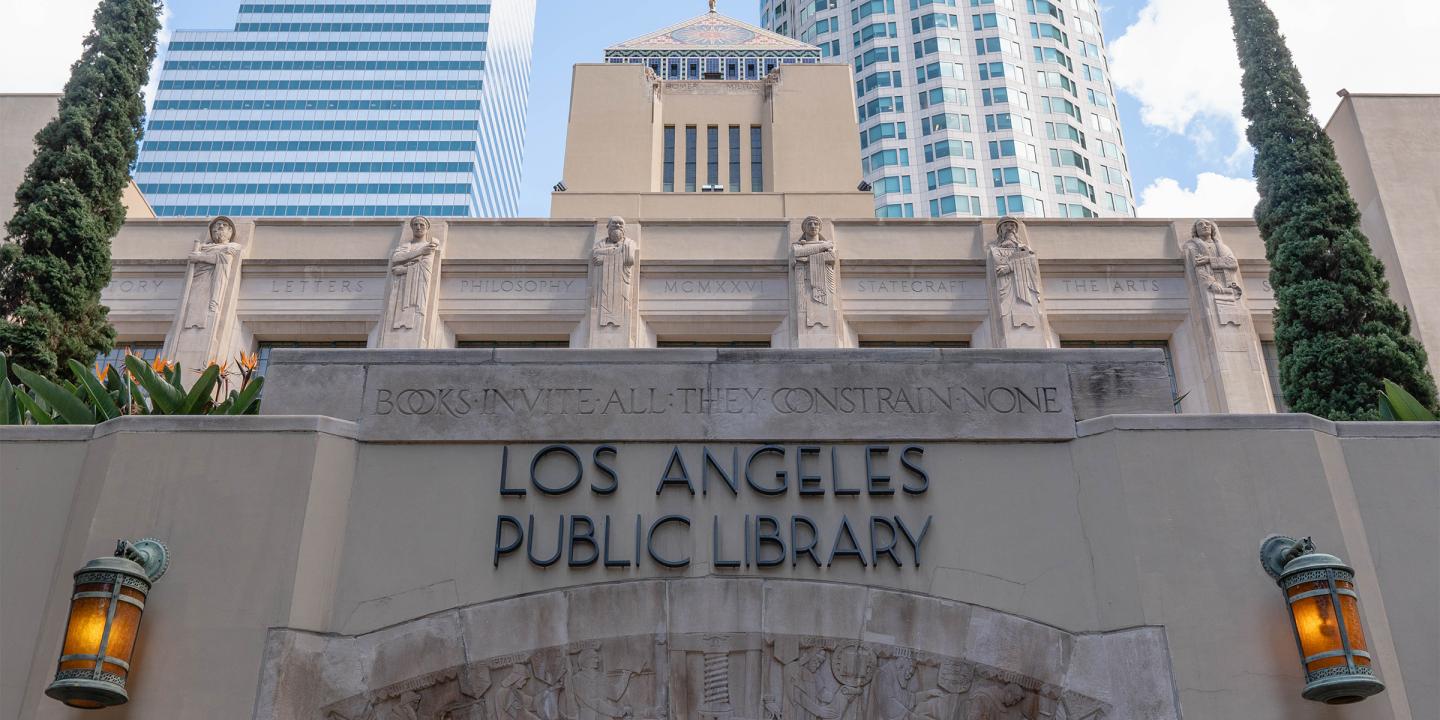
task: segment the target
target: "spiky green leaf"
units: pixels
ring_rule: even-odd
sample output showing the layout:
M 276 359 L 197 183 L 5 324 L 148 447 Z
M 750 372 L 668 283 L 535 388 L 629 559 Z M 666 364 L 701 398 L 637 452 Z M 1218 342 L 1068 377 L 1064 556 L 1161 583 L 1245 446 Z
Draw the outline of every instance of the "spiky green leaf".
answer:
M 125 360 L 127 368 L 134 376 L 139 385 L 148 394 L 150 405 L 147 414 L 157 414 L 170 415 L 177 414 L 185 399 L 185 394 L 166 380 L 159 377 L 151 367 L 140 358 L 128 355 Z
M 121 412 L 108 391 L 97 377 L 89 369 L 72 359 L 69 364 L 72 371 L 83 387 L 90 400 L 90 404 L 98 420 L 102 421 L 116 418 L 120 416 Z
M 68 424 L 95 424 L 95 414 L 82 400 L 63 387 L 16 364 L 13 368 L 17 376 L 37 397 L 42 399 Z

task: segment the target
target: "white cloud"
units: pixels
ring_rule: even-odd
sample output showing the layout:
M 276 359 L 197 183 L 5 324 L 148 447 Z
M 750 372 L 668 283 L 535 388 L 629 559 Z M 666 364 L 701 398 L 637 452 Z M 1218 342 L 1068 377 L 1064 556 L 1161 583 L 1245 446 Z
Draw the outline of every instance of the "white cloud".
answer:
M 1199 217 L 1230 218 L 1250 217 L 1259 199 L 1255 181 L 1247 178 L 1234 178 L 1209 172 L 1198 175 L 1194 191 L 1184 188 L 1175 179 L 1159 178 L 1142 192 L 1137 212 L 1140 217 L 1181 218 Z
M 84 39 L 93 28 L 93 14 L 100 0 L 61 0 L 57 2 L 24 2 L 17 0 L 5 6 L 4 22 L 0 24 L 0 93 L 59 93 L 69 79 L 71 66 L 81 55 Z M 164 14 L 164 25 L 160 35 L 160 48 L 162 53 L 171 35 L 171 13 L 167 4 Z M 148 101 L 153 99 L 158 67 L 157 61 L 146 95 Z
M 152 66 L 147 86 L 143 90 L 146 103 L 147 113 L 152 109 L 158 89 L 160 72 L 164 57 L 173 35 L 172 14 L 170 7 L 171 3 L 166 2 L 162 11 L 162 26 L 158 36 L 157 53 L 155 61 Z
M 0 92 L 15 93 L 60 92 L 69 77 L 70 67 L 81 55 L 83 41 L 93 26 L 93 14 L 99 0 L 64 0 L 57 2 L 27 2 L 19 0 L 5 3 L 4 22 L 0 24 Z
M 1395 0 L 1368 7 L 1349 0 L 1269 0 L 1312 97 L 1312 111 L 1324 122 L 1339 103 L 1335 93 L 1343 87 L 1353 92 L 1435 92 L 1432 67 L 1434 38 L 1440 35 L 1440 3 L 1433 0 Z M 1134 23 L 1110 44 L 1111 70 L 1116 86 L 1140 99 L 1142 121 L 1177 134 L 1193 132 L 1196 120 L 1216 119 L 1243 130 L 1239 66 L 1233 39 L 1231 18 L 1226 0 L 1149 0 Z

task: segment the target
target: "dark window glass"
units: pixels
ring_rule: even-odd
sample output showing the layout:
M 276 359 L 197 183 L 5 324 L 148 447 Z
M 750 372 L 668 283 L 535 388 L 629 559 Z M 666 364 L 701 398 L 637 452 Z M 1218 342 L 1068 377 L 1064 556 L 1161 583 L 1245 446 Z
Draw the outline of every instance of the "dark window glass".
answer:
M 110 352 L 97 356 L 95 364 L 97 371 L 109 367 L 113 369 L 119 369 L 124 368 L 124 359 L 126 355 L 135 355 L 148 364 L 152 364 L 158 359 L 163 348 L 163 343 L 131 343 L 117 342 L 115 348 Z
M 1282 389 L 1280 385 L 1278 352 L 1274 341 L 1262 341 L 1261 345 L 1276 411 L 1282 413 L 1289 413 L 1290 409 L 1284 398 Z
M 751 126 L 751 192 L 764 192 L 763 135 L 761 126 Z
M 707 184 L 713 187 L 719 185 L 720 172 L 719 165 L 719 126 L 708 126 L 707 131 Z
M 676 131 L 674 126 L 665 126 L 664 131 L 664 181 L 663 191 L 668 192 L 675 192 L 675 153 Z
M 871 340 L 862 338 L 859 342 L 859 348 L 969 348 L 971 344 L 969 340 Z
M 695 192 L 697 188 L 697 170 L 696 166 L 697 160 L 697 126 L 686 126 L 686 192 Z
M 536 340 L 514 339 L 503 339 L 481 340 L 471 339 L 457 341 L 457 347 L 463 349 L 479 349 L 532 348 L 536 349 L 569 348 L 570 344 L 568 340 Z
M 709 340 L 666 340 L 662 339 L 657 341 L 657 348 L 770 348 L 772 343 L 768 340 L 725 340 L 721 339 Z
M 741 192 L 741 134 L 739 126 L 730 126 L 728 135 L 729 143 L 729 161 L 730 165 L 729 182 L 729 192 Z

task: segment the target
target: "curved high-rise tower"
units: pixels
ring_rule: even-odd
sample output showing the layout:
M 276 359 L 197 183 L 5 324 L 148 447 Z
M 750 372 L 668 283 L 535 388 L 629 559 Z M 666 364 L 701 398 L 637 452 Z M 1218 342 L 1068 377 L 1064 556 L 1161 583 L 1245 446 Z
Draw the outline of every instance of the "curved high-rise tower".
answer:
M 134 177 L 159 216 L 399 216 L 412 215 L 504 217 L 518 213 L 536 0 L 451 0 L 441 3 L 389 0 L 383 4 L 273 3 L 261 1 L 242 3 L 234 30 L 176 32 L 160 73 L 159 91 Z
M 1087 0 L 760 0 L 762 24 L 772 31 L 818 45 L 826 57 L 853 64 L 866 179 L 874 188 L 878 216 L 913 217 L 1019 215 L 1035 217 L 1132 217 L 1134 199 L 1096 1 Z

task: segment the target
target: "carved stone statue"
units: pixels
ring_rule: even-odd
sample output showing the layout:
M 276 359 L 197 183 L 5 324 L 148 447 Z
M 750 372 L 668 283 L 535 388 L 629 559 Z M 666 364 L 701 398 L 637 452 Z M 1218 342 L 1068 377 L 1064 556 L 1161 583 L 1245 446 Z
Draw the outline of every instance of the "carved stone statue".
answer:
M 828 668 L 828 659 L 824 648 L 812 647 L 804 650 L 799 659 L 786 665 L 783 671 L 783 689 L 782 720 L 837 720 L 845 715 L 851 704 L 861 693 L 863 689 L 842 685 Z
M 1023 687 L 1013 682 L 1002 685 L 991 684 L 972 693 L 966 708 L 965 720 L 1025 720 L 1018 706 L 1025 700 L 1027 694 Z
M 582 649 L 578 658 L 579 669 L 573 675 L 570 685 L 578 711 L 578 720 L 616 720 L 633 716 L 633 707 L 620 703 L 633 679 L 642 672 L 622 670 L 606 672 L 603 668 L 599 650 L 593 646 Z
M 1193 267 L 1196 278 L 1210 298 L 1208 311 L 1213 311 L 1217 325 L 1243 326 L 1247 313 L 1242 302 L 1243 290 L 1239 282 L 1239 267 L 1237 257 L 1223 242 L 1217 224 L 1210 220 L 1202 219 L 1194 222 L 1191 239 L 1184 246 L 1186 260 Z
M 797 296 L 801 299 L 800 307 L 803 311 L 803 328 L 821 327 L 832 328 L 834 321 L 833 302 L 836 292 L 836 270 L 838 261 L 834 243 L 821 234 L 822 223 L 818 217 L 810 216 L 803 221 L 801 238 L 791 246 L 797 286 Z
M 921 689 L 921 684 L 913 660 L 903 657 L 897 657 L 886 662 L 880 667 L 872 689 L 872 698 L 873 710 L 871 716 L 874 720 L 912 720 Z
M 231 218 L 221 216 L 213 219 L 209 225 L 207 241 L 199 245 L 188 257 L 191 273 L 181 330 L 209 328 L 225 301 L 237 268 L 242 246 L 234 241 L 236 229 Z
M 496 709 L 500 720 L 543 720 L 540 713 L 541 707 L 537 702 L 539 695 L 527 693 L 525 689 L 530 679 L 530 672 L 524 664 L 518 663 L 513 665 L 509 674 L 501 683 L 496 694 Z
M 598 267 L 598 281 L 593 295 L 600 328 L 611 327 L 627 327 L 631 306 L 635 299 L 634 282 L 635 267 L 639 261 L 636 243 L 627 236 L 625 219 L 617 216 L 608 220 L 606 236 L 596 242 L 592 255 L 592 263 Z
M 390 329 L 395 330 L 422 330 L 425 326 L 435 258 L 440 246 L 439 241 L 430 235 L 431 225 L 427 218 L 416 216 L 409 221 L 410 239 L 401 243 L 392 254 L 390 261 L 390 271 L 393 277 L 390 304 Z
M 1029 245 L 1024 225 L 1014 218 L 1006 217 L 997 224 L 997 236 L 988 250 L 993 263 L 1001 317 L 1007 328 L 1041 328 L 1041 285 L 1038 257 Z

